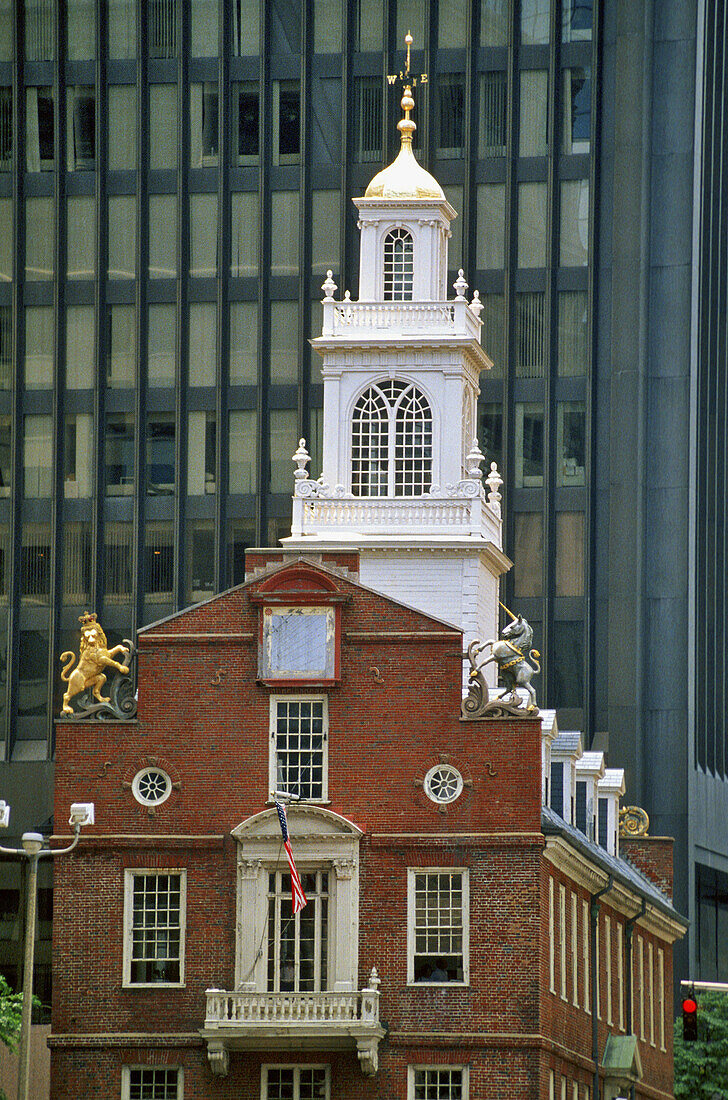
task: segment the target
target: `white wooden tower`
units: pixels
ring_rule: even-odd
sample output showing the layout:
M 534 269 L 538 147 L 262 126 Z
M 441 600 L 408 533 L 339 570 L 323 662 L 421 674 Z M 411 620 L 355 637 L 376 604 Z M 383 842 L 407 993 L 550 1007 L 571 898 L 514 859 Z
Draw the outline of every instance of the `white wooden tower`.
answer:
M 512 564 L 503 553 L 499 476 L 493 463 L 484 489 L 475 429 L 479 372 L 492 364 L 480 345 L 481 304 L 476 290 L 471 303 L 464 297 L 468 286 L 460 270 L 453 299 L 447 299 L 448 241 L 454 212 L 437 181 L 417 163 L 412 150 L 412 91 L 407 82 L 402 100 L 401 148 L 394 162 L 374 177 L 362 198 L 356 199 L 361 235 L 359 300 L 335 300 L 336 286 L 329 271 L 324 289 L 322 335 L 311 342 L 324 361 L 323 474 L 315 481 L 308 475 L 304 440 L 296 453 L 292 537 L 282 540 L 285 547 L 309 554 L 345 548 L 359 549 L 361 583 L 464 629 L 467 641 L 497 637 L 499 576 Z

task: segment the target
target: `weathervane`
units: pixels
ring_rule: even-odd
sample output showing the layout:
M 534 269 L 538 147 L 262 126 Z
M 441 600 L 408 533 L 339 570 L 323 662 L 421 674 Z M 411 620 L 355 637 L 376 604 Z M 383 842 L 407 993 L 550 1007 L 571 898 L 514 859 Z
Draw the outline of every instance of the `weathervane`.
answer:
M 387 74 L 386 80 L 390 85 L 394 85 L 398 79 L 402 81 L 406 89 L 416 87 L 419 78 L 420 85 L 428 83 L 428 74 L 422 72 L 419 77 L 410 75 L 411 50 L 411 46 L 413 42 L 413 36 L 408 32 L 405 37 L 406 51 L 406 64 L 404 70 L 394 74 Z

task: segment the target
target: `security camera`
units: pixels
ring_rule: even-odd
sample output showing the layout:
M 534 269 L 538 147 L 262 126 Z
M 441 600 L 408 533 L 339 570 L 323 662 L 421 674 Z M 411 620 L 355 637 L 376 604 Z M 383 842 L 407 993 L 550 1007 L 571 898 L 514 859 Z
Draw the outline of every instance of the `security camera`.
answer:
M 10 805 L 3 800 L 0 800 L 0 828 L 9 828 L 10 810 Z
M 78 827 L 95 824 L 95 810 L 94 803 L 75 803 L 71 805 L 69 824 L 74 827 Z

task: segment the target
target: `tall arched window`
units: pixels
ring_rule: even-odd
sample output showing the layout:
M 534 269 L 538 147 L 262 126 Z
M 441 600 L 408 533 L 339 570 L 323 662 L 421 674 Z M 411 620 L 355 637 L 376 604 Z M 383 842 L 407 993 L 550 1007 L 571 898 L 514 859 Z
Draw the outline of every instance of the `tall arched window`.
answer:
M 432 413 L 426 397 L 413 385 L 397 379 L 368 387 L 359 398 L 354 409 L 352 423 L 352 493 L 356 496 L 420 496 L 429 490 L 432 473 Z
M 405 229 L 397 228 L 388 233 L 384 241 L 384 301 L 411 301 L 413 296 L 413 241 L 411 236 Z

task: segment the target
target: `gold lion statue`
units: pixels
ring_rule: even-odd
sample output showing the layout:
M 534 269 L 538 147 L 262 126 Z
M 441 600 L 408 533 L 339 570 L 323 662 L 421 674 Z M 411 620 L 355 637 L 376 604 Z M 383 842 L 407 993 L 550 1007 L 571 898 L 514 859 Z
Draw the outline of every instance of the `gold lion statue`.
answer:
M 69 650 L 60 655 L 60 663 L 67 662 L 61 673 L 61 679 L 69 685 L 63 697 L 62 715 L 74 714 L 70 699 L 91 687 L 94 698 L 101 703 L 109 703 L 110 699 L 101 695 L 101 689 L 107 680 L 102 670 L 107 667 L 111 667 L 124 675 L 129 674 L 129 667 L 113 659 L 118 653 L 124 653 L 128 661 L 129 651 L 125 646 L 120 644 L 108 649 L 107 639 L 95 613 L 86 613 L 78 618 L 81 625 L 80 645 L 78 663 L 74 669 L 70 671 L 76 656 Z

